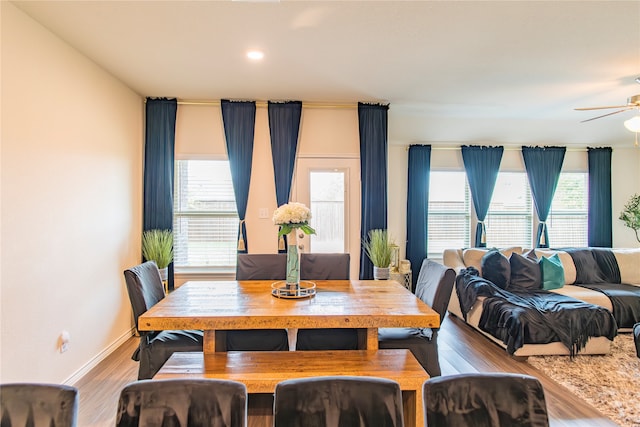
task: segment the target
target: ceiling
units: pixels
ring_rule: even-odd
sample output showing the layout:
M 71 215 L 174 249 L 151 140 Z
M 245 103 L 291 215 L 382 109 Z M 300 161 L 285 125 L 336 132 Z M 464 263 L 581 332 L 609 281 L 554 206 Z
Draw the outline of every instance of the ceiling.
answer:
M 11 2 L 142 96 L 164 96 L 187 100 L 251 99 L 256 100 L 297 100 L 335 104 L 363 101 L 389 103 L 389 139 L 392 144 L 426 143 L 452 145 L 464 143 L 497 143 L 505 145 L 566 144 L 580 146 L 633 146 L 633 134 L 624 128 L 623 121 L 638 113 L 630 111 L 586 123 L 579 122 L 606 112 L 573 111 L 577 107 L 626 104 L 627 97 L 640 93 L 640 85 L 634 81 L 640 74 L 640 1 L 198 1 L 15 1 Z M 245 56 L 248 49 L 261 49 L 265 55 L 263 61 L 251 62 Z

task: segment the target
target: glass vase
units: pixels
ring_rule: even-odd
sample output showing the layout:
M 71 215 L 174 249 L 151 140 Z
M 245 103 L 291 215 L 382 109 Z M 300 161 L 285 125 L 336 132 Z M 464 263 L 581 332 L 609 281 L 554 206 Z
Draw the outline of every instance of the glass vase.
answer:
M 296 229 L 287 235 L 287 252 L 286 275 L 286 287 L 289 295 L 297 295 L 300 288 L 300 255 L 297 240 Z

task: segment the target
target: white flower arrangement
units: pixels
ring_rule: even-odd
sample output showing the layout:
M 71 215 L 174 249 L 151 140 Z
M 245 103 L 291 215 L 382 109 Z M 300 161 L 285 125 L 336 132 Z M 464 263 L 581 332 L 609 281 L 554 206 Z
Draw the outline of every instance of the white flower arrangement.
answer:
M 278 235 L 279 237 L 290 233 L 294 229 L 299 229 L 306 234 L 315 234 L 315 230 L 309 225 L 309 221 L 311 218 L 311 211 L 303 203 L 291 202 L 278 207 L 274 212 L 273 217 L 273 221 L 275 225 L 279 225 L 280 229 Z

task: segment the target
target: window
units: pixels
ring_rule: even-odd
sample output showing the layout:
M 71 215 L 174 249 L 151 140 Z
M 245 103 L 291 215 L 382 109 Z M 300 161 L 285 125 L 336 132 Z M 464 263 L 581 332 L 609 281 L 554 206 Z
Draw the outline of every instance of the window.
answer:
M 473 246 L 475 235 L 475 228 L 470 222 L 471 197 L 464 172 L 453 172 L 431 171 L 430 182 L 428 227 L 428 257 L 439 258 L 445 248 L 461 248 Z M 499 172 L 485 223 L 487 232 L 486 241 L 487 247 L 505 247 L 517 245 L 528 248 L 533 246 L 537 231 L 537 223 L 534 223 L 534 204 L 529 185 L 528 178 L 525 172 Z M 588 174 L 583 172 L 561 172 L 547 222 L 550 247 L 587 247 L 588 191 Z
M 184 270 L 215 269 L 223 271 L 235 268 L 237 251 L 237 236 L 239 223 L 229 165 L 229 161 L 209 160 L 177 160 L 174 187 L 174 263 L 177 269 Z
M 311 170 L 309 178 L 310 182 L 310 205 L 313 221 L 313 226 L 317 234 L 311 236 L 311 248 L 314 253 L 343 253 L 345 249 L 345 176 L 345 172 L 337 170 L 331 171 L 323 171 Z
M 550 246 L 558 248 L 563 247 L 587 247 L 588 223 L 588 174 L 581 172 L 568 172 L 560 174 L 547 222 Z
M 487 247 L 506 247 L 516 245 L 530 248 L 532 244 L 532 200 L 526 173 L 520 172 L 499 172 L 485 223 L 487 232 L 486 239 Z
M 466 181 L 466 176 L 465 172 L 430 171 L 430 178 L 428 217 L 428 236 L 427 240 L 428 256 L 434 258 L 440 258 L 444 250 L 448 248 L 461 248 L 470 246 L 470 195 Z

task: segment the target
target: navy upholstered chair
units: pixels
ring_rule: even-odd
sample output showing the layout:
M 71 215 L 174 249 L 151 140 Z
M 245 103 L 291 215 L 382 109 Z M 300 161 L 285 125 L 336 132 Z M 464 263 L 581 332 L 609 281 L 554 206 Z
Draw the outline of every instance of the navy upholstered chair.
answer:
M 236 276 L 236 280 L 284 280 L 286 276 L 286 254 L 237 254 Z
M 146 380 L 134 382 L 127 385 L 121 390 L 116 418 L 115 427 L 180 426 L 243 427 L 247 425 L 247 389 L 243 383 L 228 380 L 212 379 L 165 379 L 161 380 Z
M 549 425 L 543 387 L 535 377 L 526 375 L 506 373 L 478 373 L 436 377 L 428 380 L 423 384 L 423 395 L 426 425 L 430 427 L 546 427 Z
M 438 357 L 437 336 L 439 328 L 379 328 L 379 349 L 409 349 L 431 377 L 440 376 L 441 372 Z M 422 300 L 439 314 L 442 322 L 446 313 L 455 279 L 455 271 L 437 262 L 425 259 L 421 267 L 415 290 L 416 296 Z
M 326 254 L 305 253 L 301 254 L 300 271 L 301 280 L 349 280 L 350 256 L 348 253 L 336 253 Z M 358 341 L 357 330 L 349 328 L 326 328 L 322 329 L 299 329 L 297 335 L 296 350 L 342 350 L 357 349 Z
M 402 394 L 398 383 L 385 378 L 345 376 L 325 376 L 286 380 L 276 384 L 274 399 L 274 427 L 345 427 L 358 426 L 399 427 L 403 426 Z
M 75 427 L 77 423 L 78 406 L 79 402 L 78 390 L 74 387 L 63 385 L 35 383 L 13 383 L 0 385 L 0 426 L 6 427 L 46 426 L 51 427 Z
M 262 329 L 258 330 L 231 330 L 226 333 L 227 338 L 226 343 L 228 351 L 280 351 L 289 349 L 288 337 L 286 329 Z M 236 280 L 283 280 L 286 276 L 286 254 L 238 254 L 237 261 L 236 276 Z
M 161 331 L 139 331 L 140 335 L 139 347 L 131 358 L 139 362 L 138 379 L 151 379 L 174 352 L 187 351 L 203 351 L 203 332 L 194 330 L 165 330 Z M 138 327 L 138 318 L 159 301 L 163 299 L 165 295 L 164 287 L 161 280 L 159 271 L 155 263 L 150 260 L 144 263 L 124 271 L 126 285 L 133 311 L 136 328 Z

